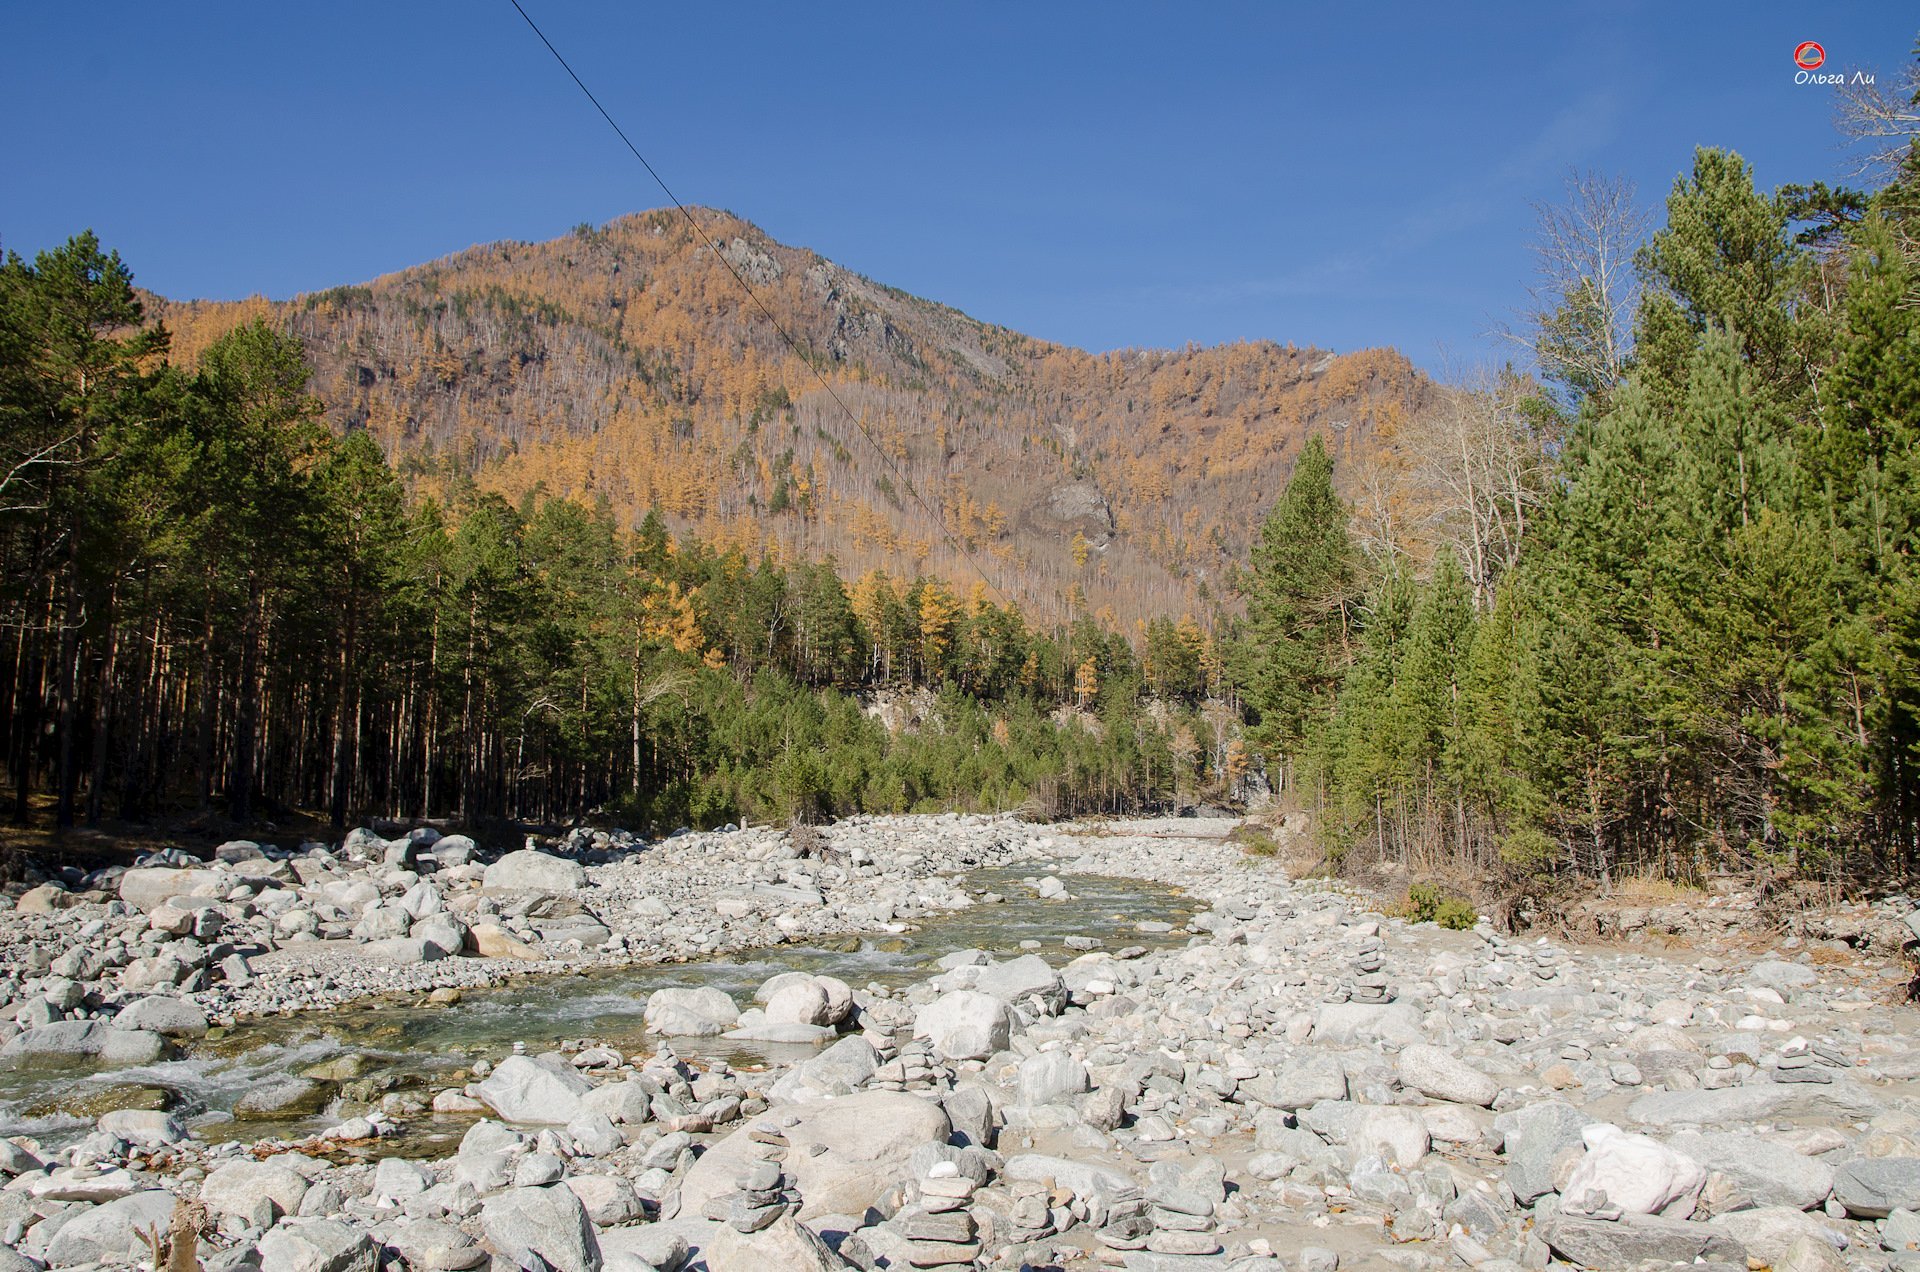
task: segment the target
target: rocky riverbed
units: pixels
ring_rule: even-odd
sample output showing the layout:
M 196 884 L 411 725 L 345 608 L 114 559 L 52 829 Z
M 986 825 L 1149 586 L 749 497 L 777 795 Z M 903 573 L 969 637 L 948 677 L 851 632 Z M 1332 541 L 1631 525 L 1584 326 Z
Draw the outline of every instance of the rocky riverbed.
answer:
M 618 1272 L 843 1268 L 1228 1269 L 1655 1267 L 1920 1269 L 1920 1051 L 1899 968 L 1797 938 L 1760 952 L 1570 947 L 1390 919 L 1345 892 L 1296 882 L 1224 840 L 1225 823 L 1161 821 L 1077 831 L 1001 819 L 912 817 L 852 820 L 812 837 L 747 829 L 661 841 L 589 833 L 488 861 L 461 837 L 355 835 L 292 853 L 229 843 L 211 865 L 176 859 L 35 887 L 0 915 L 0 1062 L 21 1074 L 114 1075 L 86 1134 L 0 1141 L 0 1269 L 147 1264 L 168 1240 L 212 1272 L 372 1272 L 377 1267 Z M 353 1049 L 258 1074 L 235 1102 L 235 1117 L 320 1119 L 295 1138 L 282 1122 L 199 1124 L 148 1077 L 172 1055 L 214 1053 L 288 1013 L 460 1010 L 512 979 L 522 995 L 564 974 L 778 947 L 900 937 L 996 902 L 956 871 L 1013 868 L 995 882 L 1075 917 L 1074 881 L 1099 874 L 1176 884 L 1190 896 L 1182 914 L 1089 925 L 1028 953 L 988 940 L 921 971 L 861 983 L 802 965 L 731 993 L 687 967 L 635 1004 L 645 1027 L 461 1051 L 377 1082 Z

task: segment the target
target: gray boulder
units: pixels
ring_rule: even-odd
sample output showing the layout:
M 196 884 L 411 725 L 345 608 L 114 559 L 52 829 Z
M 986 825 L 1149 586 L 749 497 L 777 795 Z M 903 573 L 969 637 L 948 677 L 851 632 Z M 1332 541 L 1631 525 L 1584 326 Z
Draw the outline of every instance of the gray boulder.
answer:
M 478 1094 L 500 1117 L 511 1122 L 563 1125 L 577 1118 L 583 1111 L 583 1099 L 593 1086 L 574 1069 L 558 1061 L 547 1063 L 523 1056 L 509 1056 L 478 1086 Z
M 147 1252 L 140 1235 L 152 1229 L 167 1231 L 177 1200 L 172 1193 L 156 1189 L 132 1193 L 122 1198 L 99 1205 L 66 1222 L 53 1237 L 47 1248 L 47 1260 L 58 1267 L 102 1262 L 122 1263 L 139 1259 Z
M 154 995 L 138 1000 L 123 1009 L 111 1022 L 116 1029 L 147 1031 L 171 1038 L 196 1038 L 204 1036 L 208 1028 L 208 1021 L 204 1012 L 198 1005 L 180 998 L 164 995 Z
M 1496 1080 L 1441 1048 L 1424 1044 L 1415 1044 L 1404 1049 L 1397 1060 L 1401 1084 L 1432 1098 L 1482 1107 L 1490 1106 L 1499 1093 L 1500 1085 Z
M 1012 1004 L 1035 998 L 1049 1014 L 1057 1014 L 1065 1008 L 1068 996 L 1066 988 L 1057 972 L 1041 957 L 1029 954 L 987 967 L 979 975 L 974 987 L 980 992 L 992 995 Z
M 1857 1158 L 1843 1164 L 1833 1172 L 1833 1197 L 1846 1209 L 1848 1214 L 1857 1218 L 1884 1218 L 1895 1209 L 1920 1209 L 1920 1157 Z
M 1013 1027 L 1013 1017 L 1007 1001 L 996 995 L 975 990 L 956 990 L 945 994 L 918 1010 L 914 1019 L 914 1035 L 928 1038 L 939 1055 L 949 1060 L 983 1059 L 1007 1047 Z
M 150 913 L 161 904 L 173 897 L 192 892 L 203 882 L 214 878 L 210 871 L 159 867 L 144 867 L 127 870 L 120 878 L 118 888 L 120 899 L 144 913 Z
M 1832 1168 L 1819 1159 L 1803 1155 L 1786 1146 L 1757 1136 L 1728 1133 L 1683 1133 L 1670 1138 L 1668 1145 L 1728 1178 L 1755 1203 L 1762 1206 L 1790 1206 L 1803 1211 L 1822 1204 L 1833 1188 L 1834 1176 Z
M 576 891 L 587 886 L 586 869 L 577 862 L 532 849 L 525 849 L 507 854 L 484 870 L 483 885 L 486 889 L 502 891 L 531 891 L 552 893 Z
M 378 1249 L 367 1235 L 337 1221 L 323 1218 L 290 1218 L 275 1225 L 258 1242 L 261 1272 L 375 1272 L 378 1261 Z
M 1086 1092 L 1090 1087 L 1088 1071 L 1086 1065 L 1065 1051 L 1056 1050 L 1035 1054 L 1020 1062 L 1017 1075 L 1018 1099 L 1022 1105 L 1033 1107 L 1057 1103 Z
M 1495 1125 L 1505 1135 L 1505 1150 L 1508 1161 L 1506 1178 L 1517 1200 L 1523 1205 L 1530 1205 L 1540 1197 L 1554 1190 L 1553 1161 L 1563 1150 L 1582 1144 L 1582 1132 L 1592 1118 L 1569 1105 L 1556 1100 L 1523 1107 L 1497 1119 Z
M 538 1256 L 557 1272 L 599 1272 L 603 1260 L 594 1228 L 580 1199 L 562 1184 L 542 1187 L 514 1188 L 488 1198 L 482 1203 L 481 1223 L 488 1242 L 498 1251 L 511 1257 L 513 1252 L 528 1251 Z
M 1636 1266 L 1645 1261 L 1685 1264 L 1700 1260 L 1745 1266 L 1748 1251 L 1729 1232 L 1706 1225 L 1645 1215 L 1629 1214 L 1616 1222 L 1557 1215 L 1537 1231 L 1550 1250 L 1577 1266 L 1595 1269 L 1618 1269 Z
M 645 1010 L 645 1024 L 648 1031 L 662 1036 L 719 1036 L 733 1028 L 739 1020 L 738 1009 L 729 996 L 716 988 L 671 988 L 654 991 L 648 998 Z

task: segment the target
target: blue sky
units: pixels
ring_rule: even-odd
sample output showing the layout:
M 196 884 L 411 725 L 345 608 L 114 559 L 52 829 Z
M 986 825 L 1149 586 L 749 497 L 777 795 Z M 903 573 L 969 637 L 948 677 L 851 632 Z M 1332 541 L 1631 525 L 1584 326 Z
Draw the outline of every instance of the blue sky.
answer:
M 1532 201 L 1556 198 L 1569 167 L 1623 174 L 1656 206 L 1699 143 L 1732 147 L 1753 161 L 1762 184 L 1845 177 L 1828 88 L 1795 86 L 1791 53 L 1801 39 L 1822 40 L 1832 68 L 1869 67 L 1889 83 L 1912 47 L 1920 16 L 1900 4 L 1660 3 L 1315 6 L 1206 4 L 591 5 L 570 0 L 522 0 L 684 201 L 725 207 L 858 271 L 1013 328 L 1093 349 L 1263 338 L 1342 349 L 1390 343 L 1433 370 L 1498 354 L 1488 330 L 1525 299 Z M 264 5 L 15 6 L 0 100 L 9 138 L 0 188 L 0 244 L 29 254 L 89 225 L 125 255 L 142 284 L 173 297 L 282 296 L 368 278 L 496 238 L 542 239 L 665 201 L 504 0 Z

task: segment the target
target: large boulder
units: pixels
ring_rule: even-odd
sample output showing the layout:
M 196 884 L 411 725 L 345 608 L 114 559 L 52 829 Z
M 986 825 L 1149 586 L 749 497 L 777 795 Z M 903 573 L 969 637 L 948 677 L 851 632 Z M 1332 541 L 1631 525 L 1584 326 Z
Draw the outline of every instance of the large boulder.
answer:
M 335 1089 L 331 1083 L 303 1077 L 286 1077 L 253 1086 L 236 1100 L 232 1109 L 234 1117 L 241 1120 L 276 1120 L 313 1116 L 322 1112 L 334 1097 Z
M 1401 1084 L 1431 1098 L 1482 1107 L 1491 1106 L 1501 1089 L 1496 1080 L 1441 1048 L 1425 1044 L 1416 1044 L 1404 1048 L 1398 1059 L 1398 1071 Z
M 506 855 L 484 869 L 483 886 L 489 890 L 506 891 L 532 891 L 552 893 L 576 891 L 588 885 L 585 868 L 577 862 L 532 849 L 524 849 Z
M 1363 1042 L 1383 1041 L 1403 1045 L 1417 1044 L 1425 1041 L 1418 1010 L 1411 1003 L 1323 1003 L 1317 1011 L 1311 1032 L 1312 1039 L 1319 1043 L 1342 1046 Z
M 1657 1127 L 1686 1125 L 1697 1126 L 1740 1125 L 1791 1118 L 1833 1118 L 1852 1120 L 1872 1117 L 1884 1110 L 1883 1102 L 1868 1089 L 1844 1077 L 1831 1083 L 1753 1083 L 1717 1089 L 1690 1089 L 1649 1092 L 1636 1098 L 1627 1108 L 1627 1117 L 1634 1122 Z
M 1553 1252 L 1579 1267 L 1610 1270 L 1638 1266 L 1644 1261 L 1657 1261 L 1664 1264 L 1689 1264 L 1702 1259 L 1720 1264 L 1746 1265 L 1748 1250 L 1727 1231 L 1710 1225 L 1629 1213 L 1616 1222 L 1557 1215 L 1539 1228 L 1538 1235 Z
M 379 1258 L 379 1249 L 366 1234 L 336 1220 L 321 1218 L 290 1218 L 274 1226 L 258 1241 L 259 1265 L 263 1272 L 375 1272 Z
M 853 1267 L 811 1230 L 794 1222 L 790 1216 L 783 1216 L 757 1233 L 741 1233 L 725 1223 L 716 1225 L 711 1235 L 701 1248 L 702 1259 L 709 1272 L 836 1272 Z
M 602 1257 L 594 1228 L 580 1199 L 567 1187 L 556 1184 L 550 1186 L 514 1188 L 488 1198 L 482 1203 L 481 1222 L 489 1244 L 511 1261 L 519 1250 L 536 1254 L 557 1272 L 600 1272 Z
M 91 1063 L 109 1066 L 125 1066 L 152 1063 L 169 1053 L 168 1040 L 157 1033 L 141 1029 L 116 1029 L 108 1022 L 100 1020 L 60 1021 L 25 1030 L 0 1048 L 0 1058 L 13 1065 L 56 1066 Z
M 469 928 L 469 937 L 476 953 L 481 957 L 496 958 L 508 958 L 526 961 L 539 961 L 545 957 L 540 951 L 515 937 L 498 924 L 482 923 Z
M 49 1263 L 63 1267 L 102 1262 L 122 1263 L 139 1260 L 147 1253 L 142 1234 L 154 1229 L 167 1231 L 177 1202 L 173 1194 L 155 1189 L 133 1193 L 93 1208 L 66 1222 L 53 1236 L 46 1253 Z
M 120 878 L 118 888 L 120 899 L 144 913 L 149 913 L 171 898 L 193 892 L 201 883 L 212 880 L 215 875 L 205 870 L 158 867 L 141 867 L 127 870 Z
M 1611 1124 L 1597 1123 L 1584 1128 L 1582 1137 L 1587 1149 L 1561 1191 L 1563 1196 L 1577 1200 L 1596 1189 L 1604 1192 L 1609 1203 L 1630 1214 L 1660 1214 L 1679 1219 L 1689 1218 L 1707 1178 L 1707 1170 L 1691 1157 L 1645 1136 L 1630 1134 Z
M 566 1124 L 583 1112 L 582 1099 L 593 1086 L 573 1068 L 558 1061 L 547 1062 L 522 1056 L 509 1056 L 478 1087 L 478 1095 L 502 1118 L 511 1122 L 539 1124 Z
M 1677 1134 L 1668 1141 L 1669 1146 L 1730 1179 L 1750 1200 L 1760 1206 L 1789 1206 L 1802 1211 L 1822 1204 L 1833 1189 L 1834 1170 L 1822 1160 L 1799 1153 L 1785 1145 L 1754 1135 L 1710 1132 Z
M 1030 954 L 989 966 L 982 970 L 974 984 L 976 990 L 999 998 L 1009 1003 L 1036 1001 L 1048 1014 L 1058 1014 L 1067 1005 L 1068 993 L 1058 973 L 1043 958 Z
M 654 991 L 648 998 L 644 1018 L 647 1031 L 663 1036 L 719 1036 L 735 1026 L 739 1018 L 739 1011 L 730 997 L 722 991 L 711 987 L 695 988 L 671 988 Z
M 1708 1223 L 1725 1231 L 1744 1246 L 1751 1257 L 1771 1266 L 1777 1266 L 1793 1246 L 1806 1237 L 1824 1241 L 1834 1248 L 1842 1248 L 1847 1239 L 1840 1229 L 1823 1218 L 1791 1207 L 1769 1206 L 1732 1211 L 1712 1217 Z
M 1056 1050 L 1038 1053 L 1023 1060 L 1017 1070 L 1018 1101 L 1021 1105 L 1035 1107 L 1057 1103 L 1090 1090 L 1089 1072 L 1086 1065 L 1065 1051 Z
M 1297 1111 L 1324 1100 L 1344 1100 L 1348 1093 L 1347 1077 L 1338 1060 L 1329 1054 L 1303 1053 L 1278 1068 L 1239 1083 L 1236 1091 L 1242 1098 L 1273 1108 L 1289 1111 Z
M 123 1009 L 112 1021 L 114 1028 L 124 1030 L 144 1030 L 172 1038 L 196 1038 L 204 1036 L 208 1029 L 208 1021 L 204 1011 L 196 1004 L 180 998 L 163 995 L 153 995 L 136 1001 Z
M 1561 1151 L 1582 1144 L 1582 1133 L 1590 1121 L 1587 1115 L 1562 1101 L 1545 1101 L 1505 1113 L 1495 1120 L 1496 1129 L 1503 1135 L 1507 1160 L 1506 1179 L 1520 1205 L 1531 1206 L 1538 1198 L 1554 1190 L 1554 1163 Z
M 1920 1210 L 1920 1158 L 1912 1157 L 1857 1158 L 1840 1165 L 1833 1173 L 1833 1197 L 1853 1216 L 1859 1218 L 1884 1218 L 1894 1209 Z
M 812 1103 L 848 1094 L 860 1088 L 880 1065 L 879 1053 L 864 1037 L 854 1035 L 840 1040 L 820 1053 L 792 1067 L 774 1083 L 769 1092 L 772 1099 L 779 1102 Z
M 736 1178 L 754 1161 L 751 1134 L 755 1130 L 782 1132 L 791 1143 L 785 1166 L 794 1177 L 802 1199 L 801 1219 L 830 1214 L 861 1214 L 907 1174 L 907 1163 L 914 1150 L 930 1142 L 944 1143 L 951 1131 L 950 1119 L 937 1104 L 903 1093 L 869 1091 L 806 1105 L 788 1107 L 755 1118 L 712 1147 L 692 1166 L 681 1186 L 682 1213 L 701 1214 L 709 1201 L 733 1192 Z
M 1007 1047 L 1013 1027 L 1013 1016 L 1007 1002 L 998 996 L 974 990 L 955 990 L 945 994 L 919 1009 L 914 1018 L 914 1035 L 929 1039 L 938 1055 L 949 1060 L 983 1059 Z
M 208 1174 L 201 1187 L 201 1200 L 217 1215 L 231 1215 L 246 1221 L 255 1216 L 263 1202 L 270 1205 L 273 1219 L 296 1213 L 309 1185 L 303 1176 L 284 1166 L 268 1161 L 241 1160 L 225 1163 Z

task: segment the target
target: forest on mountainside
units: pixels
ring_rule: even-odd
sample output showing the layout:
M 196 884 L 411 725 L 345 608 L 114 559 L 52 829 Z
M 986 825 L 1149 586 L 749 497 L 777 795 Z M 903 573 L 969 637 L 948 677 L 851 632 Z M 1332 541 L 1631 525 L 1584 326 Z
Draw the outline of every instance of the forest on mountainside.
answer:
M 1632 288 L 1594 268 L 1563 269 L 1532 330 L 1543 381 L 1507 380 L 1430 422 L 1417 446 L 1388 454 L 1368 485 L 1387 496 L 1357 507 L 1335 491 L 1329 457 L 1311 445 L 1262 527 L 1249 588 L 1249 636 L 1234 667 L 1258 720 L 1252 734 L 1298 801 L 1318 809 L 1322 842 L 1338 863 L 1467 881 L 1550 877 L 1611 883 L 1631 875 L 1686 880 L 1757 866 L 1869 886 L 1900 886 L 1920 863 L 1920 149 L 1909 126 L 1888 153 L 1889 179 L 1870 193 L 1801 185 L 1763 194 L 1738 155 L 1704 149 L 1667 197 L 1664 223 L 1637 244 L 1626 222 L 1582 215 L 1614 237 L 1580 245 L 1579 260 L 1633 260 Z M 1424 561 L 1401 549 L 1369 510 L 1398 503 L 1433 528 Z M 1586 214 L 1622 202 L 1588 185 Z M 1429 477 L 1411 497 L 1396 482 L 1421 471 Z
M 336 826 L 369 815 L 558 823 L 597 811 L 654 826 L 817 817 L 863 810 L 1020 807 L 1044 813 L 1162 807 L 1225 790 L 1247 772 L 1215 646 L 1190 616 L 1145 624 L 1139 646 L 1088 618 L 1038 627 L 979 584 L 962 593 L 929 574 L 896 579 L 876 567 L 847 583 L 830 560 L 801 564 L 671 533 L 655 512 L 629 530 L 607 500 L 502 495 L 456 481 L 450 501 L 408 492 L 369 429 L 328 429 L 300 343 L 257 319 L 215 338 L 188 371 L 169 358 L 169 332 L 147 320 L 124 263 L 83 234 L 59 249 L 0 265 L 0 400 L 8 451 L 0 470 L 0 573 L 5 619 L 0 698 L 13 819 L 25 822 L 43 795 L 58 826 L 217 808 L 234 822 L 321 809 Z M 892 728 L 856 692 L 913 717 Z
M 875 567 L 968 588 L 982 570 L 999 591 L 1048 624 L 1092 613 L 1114 627 L 1189 610 L 1211 629 L 1250 539 L 1244 509 L 1267 504 L 1310 432 L 1324 432 L 1359 473 L 1380 444 L 1431 403 L 1436 389 L 1396 352 L 1372 349 L 1339 355 L 1263 342 L 1095 355 L 1028 337 L 871 281 L 802 249 L 786 247 L 732 214 L 699 209 L 640 213 L 544 243 L 494 243 L 370 282 L 279 302 L 179 303 L 148 296 L 148 313 L 173 331 L 173 359 L 190 368 L 218 335 L 256 317 L 303 342 L 332 428 L 369 432 L 409 487 L 447 497 L 468 478 L 516 503 L 527 491 L 609 501 L 627 530 L 652 509 L 675 531 L 755 556 L 776 547 L 789 560 L 835 557 L 852 576 Z M 736 272 L 797 343 L 791 350 L 734 277 Z

